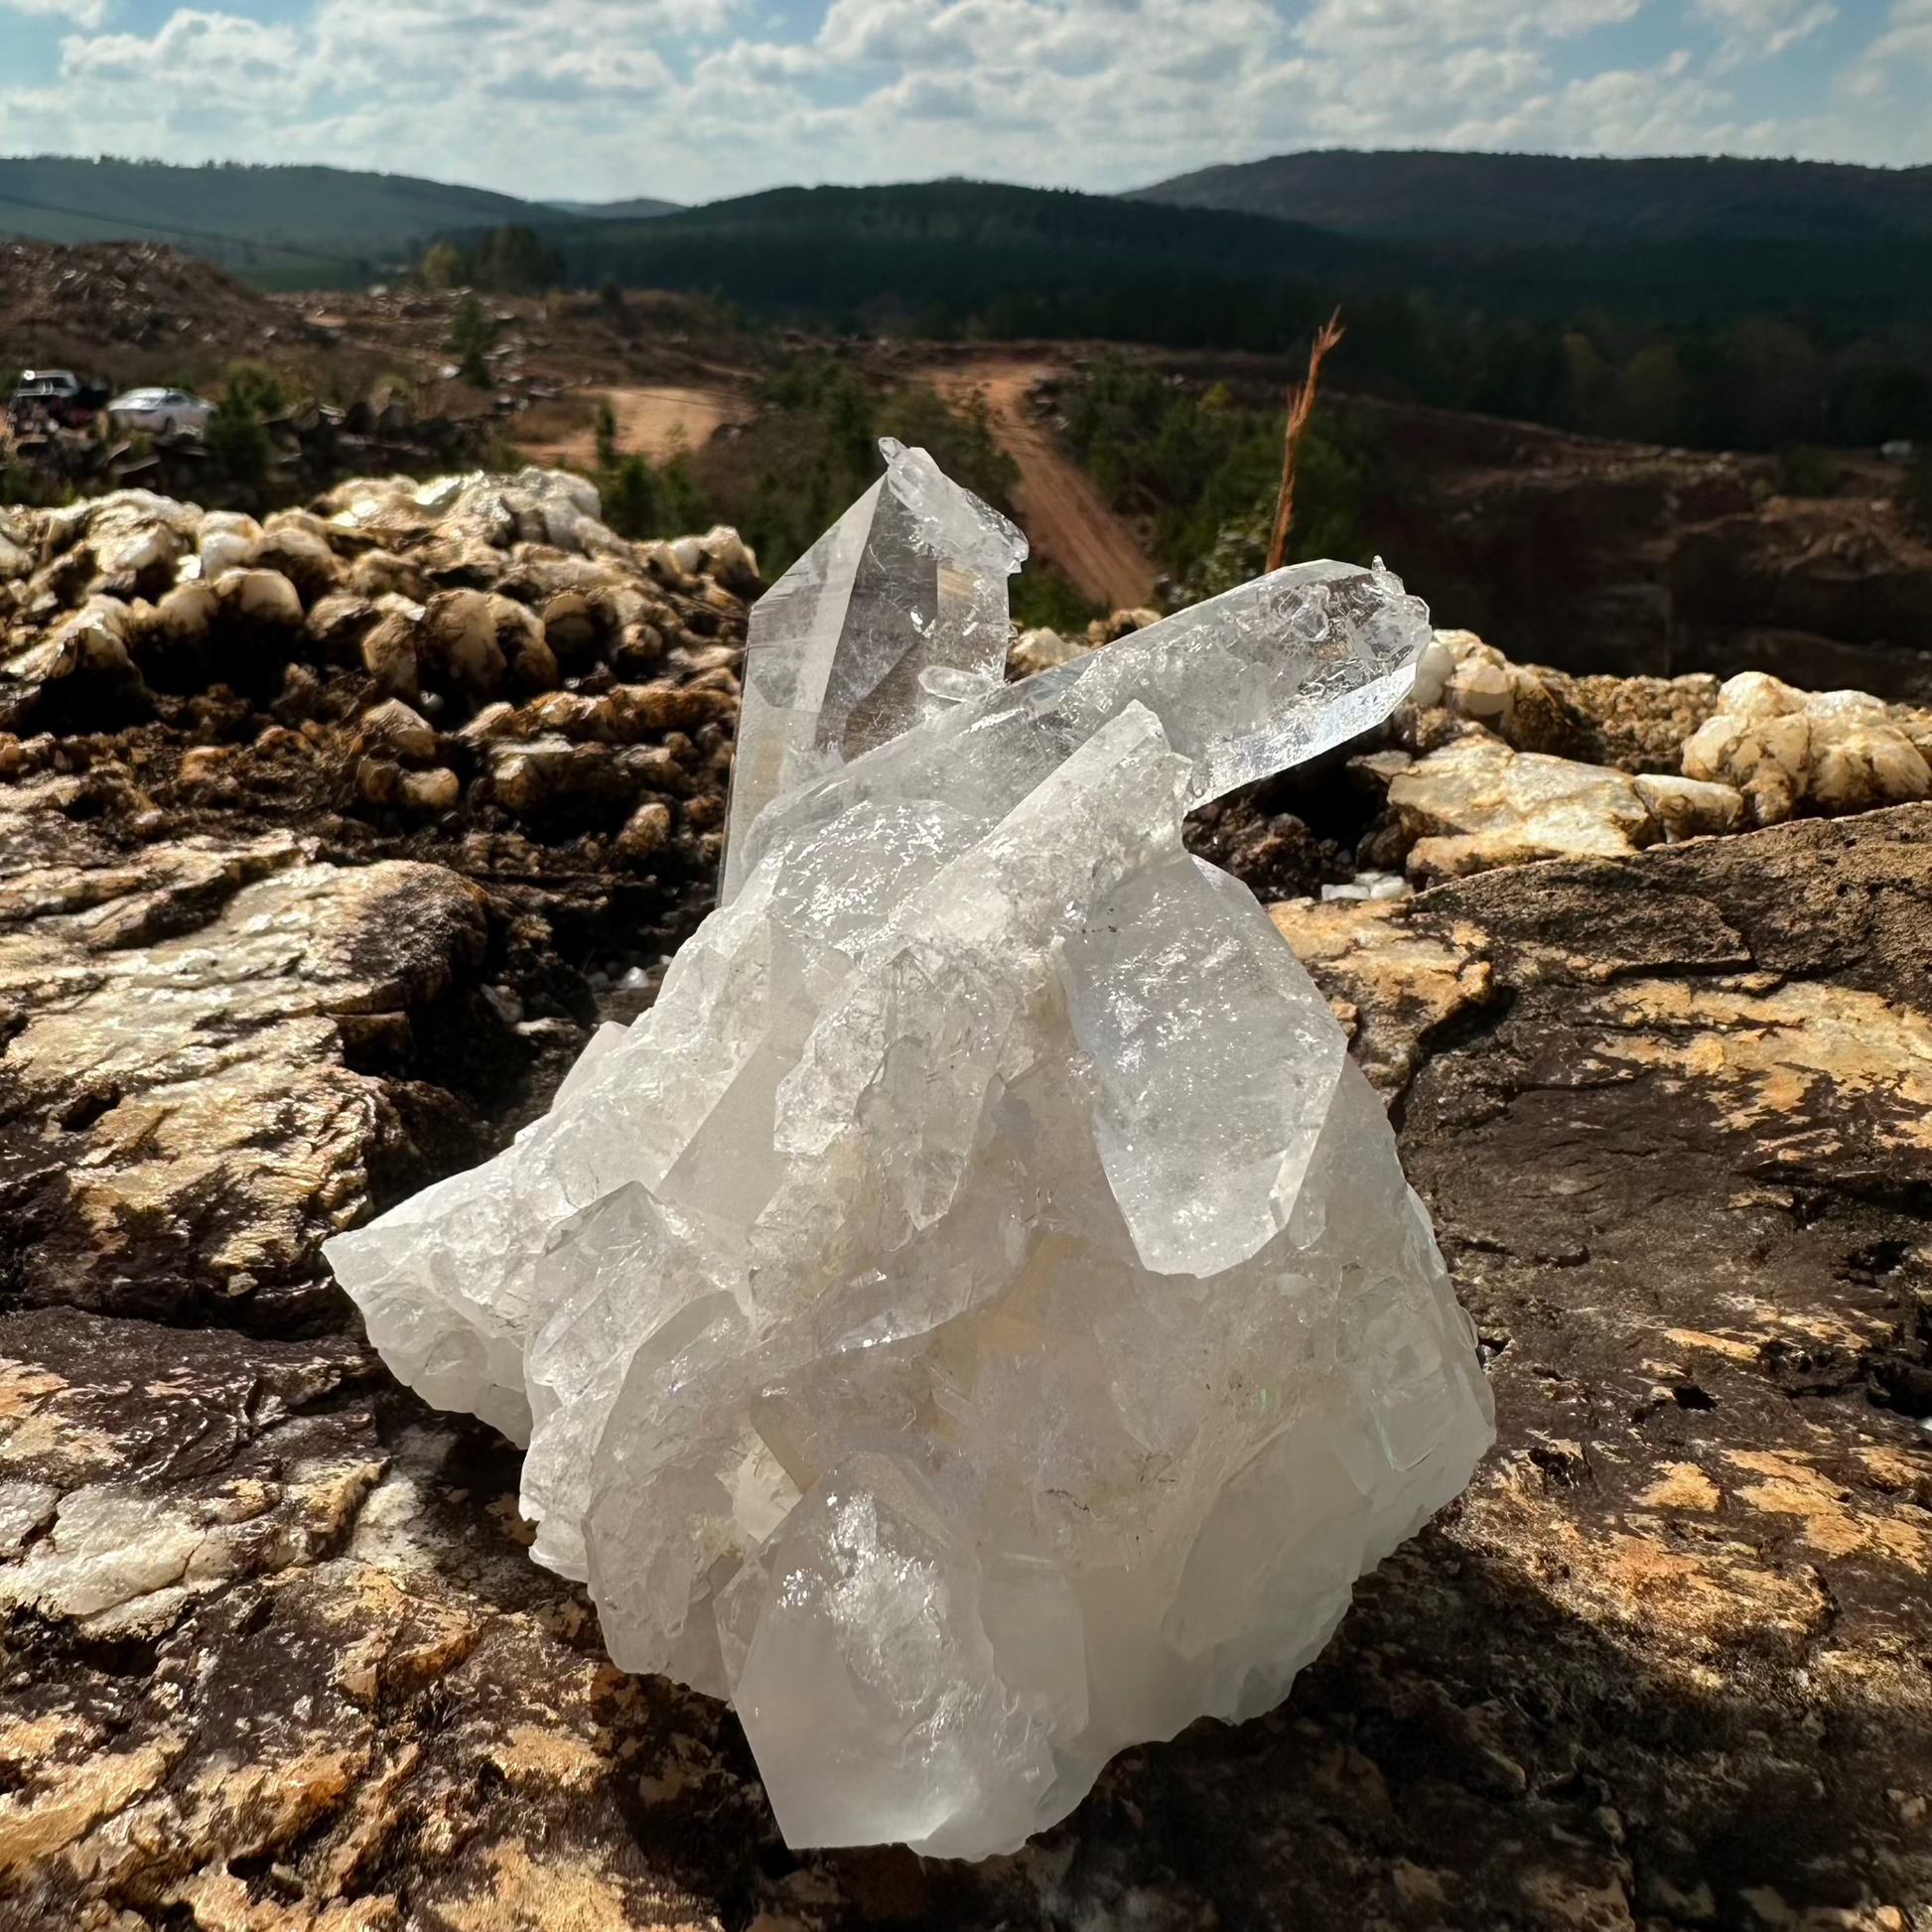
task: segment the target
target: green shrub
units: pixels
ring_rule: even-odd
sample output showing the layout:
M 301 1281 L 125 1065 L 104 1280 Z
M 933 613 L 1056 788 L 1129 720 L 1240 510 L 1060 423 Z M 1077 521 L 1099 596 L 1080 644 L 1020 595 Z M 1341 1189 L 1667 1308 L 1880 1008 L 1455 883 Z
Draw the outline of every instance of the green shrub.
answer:
M 493 380 L 485 358 L 485 351 L 495 340 L 496 324 L 475 295 L 465 296 L 453 311 L 444 345 L 457 358 L 457 367 L 460 378 L 478 387 L 490 387 Z
M 621 455 L 614 452 L 612 462 L 600 465 L 598 479 L 605 520 L 616 533 L 633 541 L 703 532 L 715 520 L 703 490 L 692 474 L 688 459 L 678 452 L 658 467 L 639 454 Z
M 287 407 L 288 397 L 282 378 L 265 364 L 240 359 L 229 365 L 218 402 L 204 431 L 204 449 L 222 476 L 234 483 L 252 488 L 263 483 L 273 459 L 273 447 L 264 422 Z
M 1796 446 L 1780 453 L 1778 461 L 1778 486 L 1782 494 L 1802 498 L 1824 498 L 1837 494 L 1841 469 L 1826 452 L 1810 446 Z
M 660 495 L 657 478 L 648 461 L 638 454 L 616 459 L 609 466 L 601 466 L 601 489 L 605 522 L 621 536 L 633 540 L 664 534 L 659 527 Z
M 439 240 L 431 245 L 424 255 L 419 272 L 424 285 L 433 290 L 448 290 L 461 286 L 467 278 L 468 262 L 460 250 L 448 240 Z
M 1147 530 L 1151 552 L 1192 599 L 1217 593 L 1256 574 L 1265 562 L 1280 478 L 1285 421 L 1283 411 L 1243 406 L 1219 383 L 1203 391 L 1120 356 L 1105 356 L 1060 396 L 1068 444 L 1112 504 Z M 1370 497 L 1378 483 L 1382 459 L 1373 438 L 1318 406 L 1299 448 L 1295 516 L 1286 553 L 1291 562 L 1323 555 L 1365 564 L 1374 551 L 1367 528 Z
M 224 376 L 222 402 L 233 411 L 263 420 L 276 416 L 288 406 L 289 398 L 284 380 L 278 372 L 262 362 L 242 359 L 230 363 Z
M 222 402 L 208 419 L 204 434 L 204 447 L 209 459 L 230 482 L 251 486 L 259 484 L 266 476 L 272 457 L 272 447 L 265 428 L 254 416 Z
M 1103 608 L 1088 601 L 1071 584 L 1037 560 L 1029 562 L 1018 577 L 1010 580 L 1010 610 L 1013 621 L 1023 629 L 1047 627 L 1066 635 L 1083 635 L 1090 621 L 1107 615 Z
M 513 224 L 487 231 L 469 248 L 447 237 L 437 239 L 423 254 L 417 273 L 428 288 L 445 290 L 468 286 L 498 294 L 521 295 L 540 294 L 560 286 L 564 277 L 563 259 L 527 225 Z
M 562 257 L 545 245 L 533 229 L 523 224 L 511 224 L 489 231 L 472 259 L 470 279 L 479 287 L 502 294 L 534 295 L 558 287 L 564 278 Z

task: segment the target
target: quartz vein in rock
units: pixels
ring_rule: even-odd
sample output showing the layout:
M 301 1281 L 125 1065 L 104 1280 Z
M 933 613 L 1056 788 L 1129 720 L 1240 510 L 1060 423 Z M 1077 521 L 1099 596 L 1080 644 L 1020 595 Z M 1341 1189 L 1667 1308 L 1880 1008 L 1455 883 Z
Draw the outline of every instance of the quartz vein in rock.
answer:
M 736 799 L 727 900 L 678 956 L 649 1015 L 598 1036 L 544 1118 L 487 1167 L 441 1183 L 329 1250 L 391 1367 L 434 1403 L 477 1412 L 529 1444 L 522 1494 L 541 1562 L 589 1582 L 614 1658 L 735 1700 L 783 1832 L 793 1845 L 900 1842 L 946 1857 L 1005 1851 L 1069 1811 L 1113 1752 L 1210 1714 L 1235 1720 L 1269 1708 L 1328 1636 L 1358 1578 L 1461 1487 L 1492 1433 L 1488 1398 L 1424 1210 L 1403 1179 L 1389 1126 L 1319 996 L 1247 890 L 1183 852 L 1180 818 L 1196 802 L 1343 741 L 1399 701 L 1428 635 L 1426 614 L 1390 574 L 1323 563 L 1281 572 L 1009 689 L 987 684 L 1013 540 L 918 452 L 902 452 L 808 571 L 892 588 L 921 620 L 886 636 L 876 606 L 820 587 L 803 631 L 755 626 L 746 725 L 782 751 Z M 973 621 L 948 634 L 911 589 L 946 569 L 973 571 Z M 939 509 L 923 524 L 880 509 L 908 477 Z M 761 686 L 759 650 L 789 659 Z

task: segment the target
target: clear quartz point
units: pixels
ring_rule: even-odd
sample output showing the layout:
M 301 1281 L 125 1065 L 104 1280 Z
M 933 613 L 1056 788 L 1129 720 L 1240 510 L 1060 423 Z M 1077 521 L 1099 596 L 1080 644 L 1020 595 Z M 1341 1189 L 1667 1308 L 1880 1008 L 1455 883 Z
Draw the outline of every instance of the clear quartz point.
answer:
M 742 883 L 741 855 L 749 828 L 773 798 L 894 738 L 956 702 L 960 688 L 1001 682 L 1009 640 L 1007 580 L 1027 556 L 1027 540 L 1005 517 L 947 479 L 925 451 L 881 440 L 887 474 L 782 576 L 752 613 L 731 796 L 722 897 L 731 898 Z
M 528 1446 L 521 1498 L 540 1562 L 589 1584 L 614 1660 L 734 1699 L 785 1838 L 795 1847 L 900 1841 L 939 1857 L 1006 1852 L 1069 1812 L 1114 1752 L 1211 1715 L 1234 1721 L 1269 1709 L 1328 1637 L 1360 1577 L 1460 1489 L 1493 1435 L 1489 1397 L 1423 1206 L 1404 1181 L 1391 1130 L 1320 996 L 1246 889 L 1183 852 L 1180 819 L 1193 804 L 1345 742 L 1402 699 L 1430 633 L 1425 610 L 1388 571 L 1317 563 L 1280 572 L 1013 687 L 997 684 L 1017 535 L 916 452 L 888 447 L 889 472 L 754 615 L 725 901 L 677 955 L 648 1014 L 596 1035 L 547 1114 L 506 1150 L 328 1247 L 389 1366 L 432 1403 L 477 1413 Z

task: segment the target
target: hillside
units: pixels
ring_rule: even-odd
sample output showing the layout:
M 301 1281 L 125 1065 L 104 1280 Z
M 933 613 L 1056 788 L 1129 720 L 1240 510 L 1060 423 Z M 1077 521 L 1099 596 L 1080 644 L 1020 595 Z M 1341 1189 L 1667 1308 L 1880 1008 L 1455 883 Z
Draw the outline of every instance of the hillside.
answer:
M 1834 439 L 1853 445 L 1932 435 L 1932 362 L 1921 321 L 1932 305 L 1932 242 L 1908 238 L 1626 240 L 1523 248 L 1344 235 L 1264 215 L 949 180 L 866 189 L 786 189 L 640 221 L 573 221 L 544 230 L 571 287 L 637 286 L 724 296 L 754 318 L 904 340 L 1108 341 L 1176 348 L 1295 352 L 1337 303 L 1345 310 L 1349 338 L 1332 373 L 1341 386 L 1645 441 L 1768 449 Z
M 680 210 L 684 205 L 647 197 L 638 197 L 608 203 L 592 203 L 573 201 L 555 201 L 544 205 L 555 211 L 574 218 L 619 219 L 639 219 L 650 218 Z
M 960 318 L 976 317 L 992 334 L 1048 333 L 1212 342 L 1229 334 L 1271 341 L 1287 310 L 1297 328 L 1317 303 L 1311 284 L 1399 278 L 1403 267 L 1395 250 L 1262 217 L 1171 208 L 1106 197 L 956 180 L 870 188 L 786 188 L 634 222 L 577 221 L 547 232 L 573 283 L 717 290 L 755 309 L 942 333 Z
M 757 311 L 929 334 L 1087 336 L 1190 345 L 1278 347 L 1334 299 L 1348 300 L 1359 328 L 1413 328 L 1393 314 L 1379 325 L 1363 313 L 1364 301 L 1424 298 L 1442 310 L 1563 322 L 1588 311 L 1647 327 L 1750 315 L 1824 315 L 1837 327 L 1911 323 L 1932 303 L 1932 170 L 1926 170 L 1928 238 L 1861 233 L 1848 223 L 1829 237 L 1805 242 L 1742 231 L 1691 239 L 1639 233 L 1532 246 L 1344 233 L 1268 213 L 960 181 L 865 188 L 783 189 L 637 221 L 576 219 L 545 231 L 577 287 L 603 283 L 718 291 Z
M 447 228 L 561 221 L 572 217 L 563 209 L 482 190 L 405 177 L 319 167 L 171 166 L 158 163 L 55 157 L 0 158 L 0 231 L 35 239 L 69 242 L 133 239 L 165 240 L 262 281 L 315 284 L 362 281 L 409 256 L 428 237 Z M 613 204 L 612 211 L 633 218 L 658 204 Z
M 158 242 L 54 244 L 0 240 L 0 374 L 23 365 L 71 366 L 120 387 L 140 382 L 205 382 L 215 378 L 234 357 L 273 353 L 280 362 L 306 365 L 330 345 L 286 308 L 205 261 Z
M 1598 242 L 1669 242 L 1716 235 L 1730 241 L 1797 242 L 1932 235 L 1932 167 L 1893 170 L 1812 162 L 1724 158 L 1613 159 L 1547 155 L 1336 150 L 1291 154 L 1201 170 L 1140 190 L 1128 198 L 1162 205 L 1269 215 L 1362 237 L 1535 247 Z

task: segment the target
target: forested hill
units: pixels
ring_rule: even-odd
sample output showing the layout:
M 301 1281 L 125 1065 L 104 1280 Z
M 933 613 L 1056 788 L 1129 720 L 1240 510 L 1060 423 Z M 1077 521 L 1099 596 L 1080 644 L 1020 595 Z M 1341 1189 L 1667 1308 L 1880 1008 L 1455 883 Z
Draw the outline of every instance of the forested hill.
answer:
M 1138 191 L 1132 199 L 1173 206 L 1240 211 L 1293 220 L 1355 236 L 1538 247 L 1601 242 L 1670 242 L 1710 236 L 1734 241 L 1798 242 L 1932 236 L 1932 167 L 1893 170 L 1814 162 L 1725 158 L 1617 159 L 1520 154 L 1331 151 L 1298 153 L 1198 171 Z
M 542 240 L 572 286 L 659 287 L 722 295 L 758 317 L 885 336 L 1099 339 L 1190 349 L 1302 353 L 1311 332 L 1338 302 L 1348 327 L 1332 375 L 1343 387 L 1642 440 L 1709 447 L 1778 449 L 1815 441 L 1872 445 L 1898 437 L 1932 439 L 1932 357 L 1922 320 L 1932 309 L 1932 241 L 1910 237 L 1624 239 L 1540 247 L 1351 236 L 1260 215 L 989 184 L 944 182 L 897 187 L 779 191 L 636 222 L 583 221 L 545 229 Z
M 1536 246 L 1350 235 L 1270 215 L 986 183 L 948 181 L 874 188 L 784 189 L 638 221 L 578 221 L 544 231 L 571 281 L 717 291 L 757 312 L 927 334 L 1081 335 L 1196 345 L 1276 347 L 1306 329 L 1324 303 L 1345 300 L 1360 333 L 1372 329 L 1377 304 L 1425 302 L 1441 315 L 1482 314 L 1555 322 L 1590 311 L 1638 325 L 1683 327 L 1746 315 L 1826 316 L 1834 328 L 1865 329 L 1906 323 L 1932 309 L 1932 241 L 1844 235 L 1806 242 L 1744 236 L 1634 238 Z
M 448 229 L 515 223 L 534 225 L 609 214 L 632 217 L 669 206 L 647 201 L 561 208 L 483 190 L 407 177 L 315 166 L 176 166 L 154 162 L 48 156 L 0 158 L 0 232 L 53 241 L 163 240 L 264 279 L 320 282 L 362 278 L 410 258 L 428 238 Z
M 959 181 L 886 187 L 782 189 L 634 222 L 585 221 L 545 231 L 571 282 L 716 290 L 758 311 L 946 334 L 970 323 L 993 334 L 1049 333 L 1155 340 L 1270 340 L 1284 320 L 1302 328 L 1322 287 L 1399 282 L 1405 270 L 1400 251 L 1262 217 L 1163 207 L 1105 197 Z

